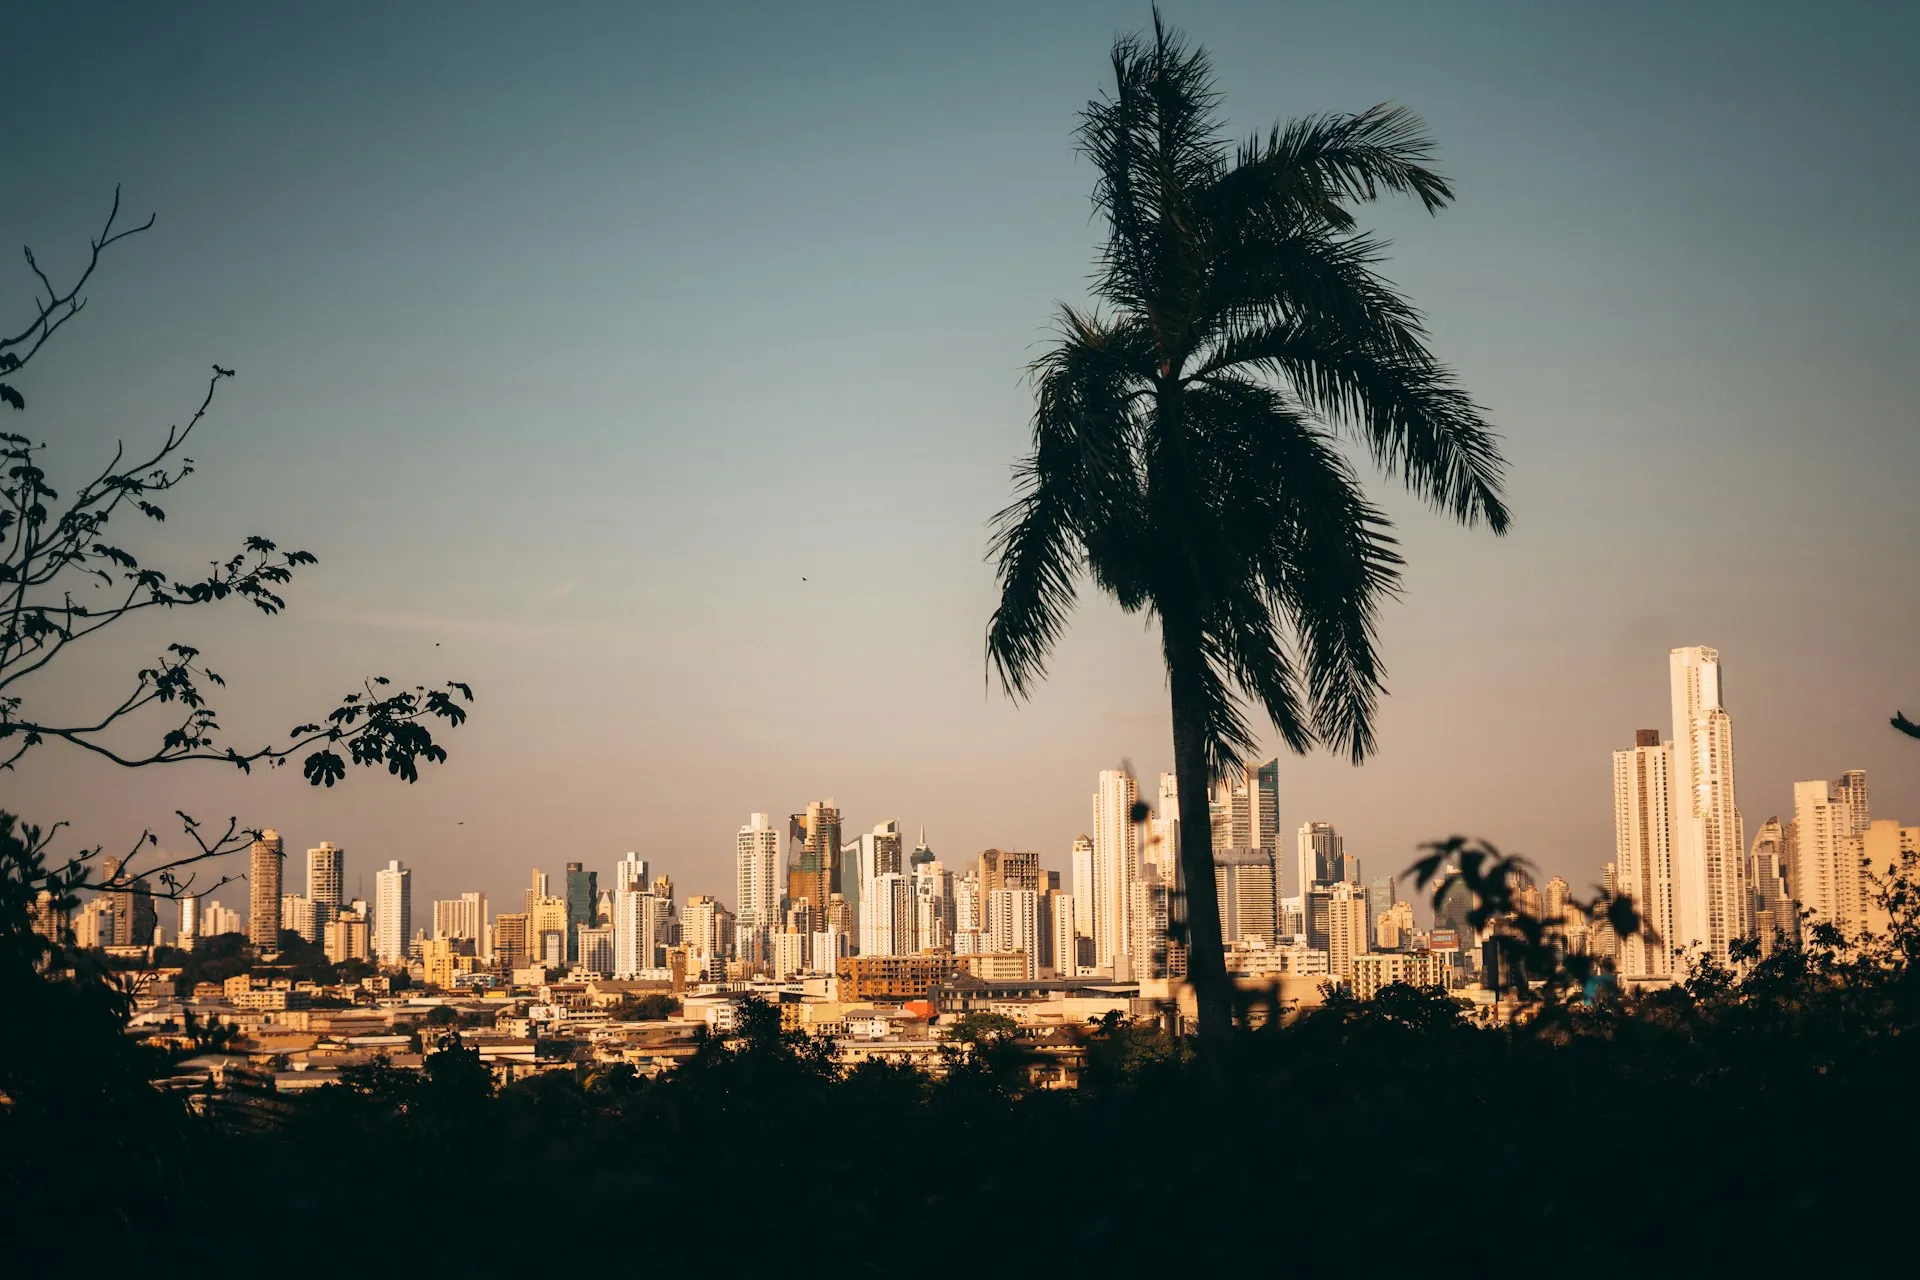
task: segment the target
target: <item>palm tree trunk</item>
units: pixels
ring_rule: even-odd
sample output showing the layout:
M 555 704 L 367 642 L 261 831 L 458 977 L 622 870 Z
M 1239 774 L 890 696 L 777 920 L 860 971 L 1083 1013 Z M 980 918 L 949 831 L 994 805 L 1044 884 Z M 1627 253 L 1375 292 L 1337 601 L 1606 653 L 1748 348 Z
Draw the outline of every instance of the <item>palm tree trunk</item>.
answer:
M 1196 629 L 1176 627 L 1163 637 L 1168 661 L 1179 816 L 1179 860 L 1184 881 L 1188 939 L 1188 979 L 1195 991 L 1200 1045 L 1204 1050 L 1222 1046 L 1233 1026 L 1231 993 L 1225 966 L 1213 856 L 1204 704 L 1199 691 L 1199 672 L 1204 661 Z

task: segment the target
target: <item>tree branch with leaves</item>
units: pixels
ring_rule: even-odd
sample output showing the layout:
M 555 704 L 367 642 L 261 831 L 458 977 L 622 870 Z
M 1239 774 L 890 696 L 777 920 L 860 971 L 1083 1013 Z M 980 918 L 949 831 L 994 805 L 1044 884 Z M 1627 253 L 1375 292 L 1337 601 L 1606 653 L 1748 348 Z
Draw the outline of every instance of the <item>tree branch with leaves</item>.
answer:
M 141 561 L 127 535 L 167 518 L 164 502 L 195 473 L 186 449 L 233 371 L 215 364 L 194 412 L 150 448 L 131 450 L 123 439 L 103 467 L 63 497 L 40 462 L 47 446 L 17 432 L 0 432 L 0 730 L 0 771 L 12 770 L 33 752 L 63 746 L 128 769 L 208 761 L 250 772 L 257 765 L 276 769 L 297 758 L 309 783 L 333 787 L 355 766 L 378 767 L 411 784 L 424 764 L 444 762 L 448 752 L 434 735 L 463 725 L 473 691 L 463 682 L 401 687 L 384 676 L 369 677 L 323 714 L 294 726 L 281 741 L 230 743 L 209 697 L 227 684 L 192 644 L 173 642 L 98 707 L 84 714 L 56 714 L 34 695 L 55 660 L 125 619 L 145 613 L 244 603 L 271 617 L 286 609 L 285 592 L 297 572 L 316 563 L 316 556 L 255 534 L 203 571 L 180 573 Z M 29 248 L 25 257 L 36 282 L 33 321 L 17 333 L 0 337 L 0 399 L 17 412 L 27 409 L 19 377 L 52 336 L 85 308 L 84 291 L 107 249 L 154 226 L 154 219 L 122 228 L 117 188 L 112 208 L 73 284 L 58 288 Z M 193 848 L 158 867 L 134 869 L 132 855 L 116 860 L 112 882 L 87 876 L 99 847 L 76 855 L 62 869 L 43 869 L 43 884 L 67 898 L 79 887 L 128 889 L 137 877 L 156 877 L 168 897 L 191 891 L 192 877 L 176 874 L 188 866 L 236 852 L 257 834 L 230 818 L 225 831 L 213 831 L 179 813 Z M 157 834 L 146 830 L 133 851 L 159 847 Z

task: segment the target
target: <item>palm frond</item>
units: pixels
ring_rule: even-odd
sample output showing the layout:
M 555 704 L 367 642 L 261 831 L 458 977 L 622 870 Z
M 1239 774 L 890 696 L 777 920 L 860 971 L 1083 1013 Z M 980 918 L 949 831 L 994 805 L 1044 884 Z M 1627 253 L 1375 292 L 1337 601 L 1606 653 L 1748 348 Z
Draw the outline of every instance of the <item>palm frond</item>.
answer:
M 1353 328 L 1324 318 L 1312 320 L 1283 316 L 1225 338 L 1195 374 L 1204 379 L 1223 371 L 1253 367 L 1284 378 L 1308 407 L 1331 423 L 1354 431 L 1384 470 L 1399 477 L 1408 489 L 1469 527 L 1483 520 L 1496 533 L 1506 533 L 1511 521 L 1502 493 L 1505 466 L 1497 437 L 1446 368 L 1427 354 L 1415 331 L 1391 324 Z M 1368 311 L 1373 304 L 1361 298 L 1354 305 Z
M 1227 150 L 1209 58 L 1203 49 L 1191 48 L 1156 15 L 1153 39 L 1122 36 L 1113 48 L 1114 89 L 1088 105 L 1076 134 L 1080 150 L 1093 161 L 1097 175 L 1093 196 L 1096 212 L 1106 215 L 1110 230 L 1099 256 L 1098 290 L 1112 302 L 1147 319 L 1165 352 L 1180 349 L 1194 317 L 1167 307 L 1167 302 L 1194 297 L 1205 270 L 1192 200 L 1212 182 L 1225 164 Z
M 1290 750 L 1303 754 L 1313 747 L 1318 733 L 1303 711 L 1295 662 L 1283 644 L 1277 625 L 1276 602 L 1253 581 L 1236 584 L 1241 589 L 1216 593 L 1208 627 L 1229 659 L 1232 678 L 1237 685 L 1258 701 Z
M 1257 742 L 1246 719 L 1241 700 L 1234 691 L 1233 674 L 1236 656 L 1217 634 L 1206 633 L 1201 640 L 1201 661 L 1192 673 L 1192 682 L 1188 692 L 1204 723 L 1209 777 L 1215 780 L 1228 777 L 1256 750 Z M 1168 643 L 1166 655 L 1170 670 L 1185 660 Z M 1163 624 L 1163 643 L 1170 631 Z
M 1249 655 L 1248 676 L 1259 675 L 1258 663 L 1278 660 L 1281 628 L 1294 633 L 1311 706 L 1311 729 L 1300 726 L 1296 702 L 1268 706 L 1289 745 L 1320 740 L 1358 761 L 1373 750 L 1371 722 L 1384 677 L 1377 655 L 1376 619 L 1380 602 L 1397 592 L 1399 560 L 1386 518 L 1366 501 L 1361 486 L 1334 440 L 1272 386 L 1219 374 L 1189 393 L 1188 412 L 1206 429 L 1209 452 L 1220 458 L 1223 518 L 1238 525 L 1235 560 L 1253 576 L 1265 618 L 1254 618 L 1266 641 L 1252 634 L 1244 604 L 1235 623 L 1244 638 L 1235 643 Z M 1215 587 L 1215 596 L 1232 603 L 1235 593 Z M 1298 675 L 1288 670 L 1287 689 L 1297 688 Z M 1249 691 L 1266 698 L 1258 686 L 1248 683 Z
M 1100 539 L 1127 506 L 1134 476 L 1130 456 L 1134 409 L 1129 345 L 1138 346 L 1138 335 L 1124 326 L 1103 326 L 1098 320 L 1066 308 L 1060 320 L 1061 341 L 1033 366 L 1038 389 L 1033 451 L 1015 466 L 1016 499 L 993 518 L 988 556 L 995 564 L 1001 599 L 988 625 L 987 653 L 1007 694 L 1024 698 L 1044 675 L 1046 660 L 1075 603 L 1077 577 L 1084 566 L 1089 536 Z
M 1351 230 L 1354 224 L 1344 202 L 1372 202 L 1384 192 L 1415 197 L 1429 213 L 1436 212 L 1454 199 L 1450 184 L 1431 164 L 1437 154 L 1435 144 L 1419 117 L 1406 107 L 1381 103 L 1360 113 L 1326 113 L 1274 125 L 1264 145 L 1255 137 L 1238 148 L 1234 169 L 1222 184 L 1243 203 L 1247 198 L 1302 202 L 1340 231 Z

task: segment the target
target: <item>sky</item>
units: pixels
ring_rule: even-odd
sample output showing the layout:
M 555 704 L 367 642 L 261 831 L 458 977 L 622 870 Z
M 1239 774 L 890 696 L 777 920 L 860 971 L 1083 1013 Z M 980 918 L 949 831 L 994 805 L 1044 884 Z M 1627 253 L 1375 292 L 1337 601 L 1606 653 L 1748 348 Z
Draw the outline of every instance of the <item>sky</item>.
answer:
M 0 244 L 31 244 L 56 280 L 75 268 L 115 189 L 155 228 L 110 252 L 81 315 L 19 380 L 30 409 L 5 424 L 48 441 L 55 485 L 189 414 L 212 362 L 236 369 L 194 445 L 198 473 L 136 550 L 185 573 L 257 533 L 318 554 L 279 618 L 179 611 L 73 651 L 27 693 L 47 711 L 95 711 L 168 641 L 193 642 L 229 681 L 216 703 L 233 742 L 274 739 L 371 675 L 474 686 L 473 718 L 415 787 L 366 771 L 330 791 L 205 764 L 124 773 L 49 746 L 0 781 L 0 805 L 115 849 L 149 825 L 178 847 L 176 811 L 280 829 L 290 850 L 342 844 L 350 890 L 394 857 L 414 868 L 415 908 L 470 888 L 516 902 L 529 870 L 643 854 L 683 892 L 733 897 L 732 834 L 749 816 L 836 798 L 849 835 L 891 817 L 956 861 L 988 846 L 1034 848 L 1063 871 L 1101 768 L 1170 768 L 1165 678 L 1143 622 L 1086 593 L 1038 695 L 1017 706 L 987 680 L 982 633 L 996 598 L 985 542 L 1031 428 L 1030 362 L 1059 303 L 1084 301 L 1094 245 L 1090 167 L 1071 146 L 1076 112 L 1104 86 L 1112 37 L 1151 21 L 1137 4 L 48 6 L 16 16 L 0 59 L 11 139 Z M 1920 8 L 1875 4 L 1194 3 L 1165 14 L 1211 50 L 1236 134 L 1304 113 L 1404 102 L 1428 121 L 1460 200 L 1437 219 L 1388 203 L 1362 215 L 1394 244 L 1387 273 L 1426 310 L 1436 346 L 1504 435 L 1515 527 L 1504 540 L 1451 525 L 1368 472 L 1404 543 L 1406 588 L 1380 627 L 1389 683 L 1374 760 L 1283 757 L 1281 825 L 1333 821 L 1370 876 L 1406 867 L 1421 841 L 1466 832 L 1589 886 L 1612 851 L 1610 752 L 1667 723 L 1667 649 L 1701 643 L 1721 650 L 1746 829 L 1791 808 L 1791 782 L 1867 769 L 1877 815 L 1920 823 L 1920 749 L 1886 727 L 1896 706 L 1920 713 L 1917 419 L 1909 381 L 1920 294 L 1911 212 L 1920 201 Z M 31 315 L 25 262 L 0 256 L 0 303 L 10 328 Z

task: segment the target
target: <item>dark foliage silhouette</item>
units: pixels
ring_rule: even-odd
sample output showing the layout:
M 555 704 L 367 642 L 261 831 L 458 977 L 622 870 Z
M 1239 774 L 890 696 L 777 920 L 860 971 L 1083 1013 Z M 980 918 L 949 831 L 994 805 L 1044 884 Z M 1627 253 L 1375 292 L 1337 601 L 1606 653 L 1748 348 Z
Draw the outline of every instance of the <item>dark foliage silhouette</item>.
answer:
M 32 753 L 67 750 L 131 769 L 210 761 L 246 771 L 298 759 L 309 783 L 332 787 L 355 765 L 380 768 L 410 783 L 447 752 L 434 733 L 461 726 L 472 691 L 460 682 L 400 689 L 376 676 L 276 744 L 229 745 L 208 697 L 225 684 L 193 645 L 175 642 L 75 719 L 56 716 L 38 694 L 55 663 L 124 618 L 244 602 L 271 616 L 284 610 L 286 585 L 315 558 L 254 535 L 207 570 L 182 575 L 143 561 L 125 534 L 127 522 L 162 522 L 194 467 L 184 452 L 231 371 L 216 365 L 192 417 L 146 451 L 120 445 L 101 470 L 63 493 L 40 463 L 47 446 L 15 432 L 0 432 L 0 744 L 0 775 Z M 0 811 L 0 1003 L 8 1022 L 0 1041 L 0 1235 L 13 1259 L 90 1247 L 82 1222 L 97 1212 L 128 1240 L 162 1241 L 194 1178 L 220 1178 L 205 1145 L 212 1139 L 177 1098 L 148 1084 L 169 1071 L 169 1055 L 143 1048 L 125 1033 L 133 997 L 151 970 L 77 948 L 64 922 L 84 891 L 117 891 L 148 899 L 206 893 L 232 876 L 199 882 L 202 865 L 245 847 L 256 833 L 234 818 L 217 828 L 177 814 L 191 849 L 160 855 L 157 833 L 144 831 L 120 857 L 102 862 L 102 847 L 52 854 L 65 824 L 38 825 Z M 83 292 L 108 249 L 154 224 L 120 227 L 119 193 L 73 284 L 59 288 L 30 249 L 25 257 L 39 288 L 30 325 L 0 336 L 0 400 L 15 413 L 28 409 L 30 363 L 87 305 Z M 185 981 L 231 976 L 251 964 L 233 937 L 192 958 Z M 191 1018 L 181 1032 L 189 1052 L 221 1048 L 233 1040 L 233 1029 Z M 288 958 L 317 972 L 325 959 L 293 937 Z
M 1358 227 L 1352 207 L 1387 194 L 1410 196 L 1434 213 L 1452 201 L 1451 186 L 1430 166 L 1434 147 L 1417 118 L 1398 106 L 1298 119 L 1233 148 L 1224 131 L 1208 58 L 1155 18 L 1151 38 L 1123 37 L 1113 48 L 1114 89 L 1085 109 L 1077 140 L 1096 168 L 1095 206 L 1107 224 L 1093 289 L 1104 311 L 1061 310 L 1058 342 L 1037 361 L 1033 451 L 1017 467 L 1018 498 L 998 516 L 992 545 L 1002 597 L 987 631 L 987 652 L 1009 696 L 1032 694 L 1085 576 L 1128 610 L 1157 618 L 1167 667 L 1180 813 L 1206 815 L 1208 782 L 1235 770 L 1256 744 L 1242 701 L 1251 697 L 1295 752 L 1323 744 L 1360 762 L 1373 750 L 1374 708 L 1384 680 L 1374 632 L 1379 603 L 1396 589 L 1400 562 L 1386 517 L 1369 502 L 1337 439 L 1344 432 L 1414 492 L 1462 522 L 1506 530 L 1501 454 L 1479 411 L 1430 352 L 1417 310 L 1378 273 L 1384 244 Z M 1182 845 L 1190 960 L 1202 1041 L 1223 1037 L 1232 1017 L 1206 822 L 1185 822 Z
M 215 364 L 200 402 L 184 425 L 174 425 L 152 448 L 130 451 L 124 441 L 100 470 L 64 495 L 39 463 L 46 446 L 16 432 L 0 432 L 0 724 L 0 771 L 11 770 L 31 751 L 64 747 L 129 768 L 212 761 L 247 771 L 297 760 L 310 783 L 331 787 L 344 778 L 350 765 L 379 768 L 412 783 L 423 765 L 447 758 L 433 731 L 462 725 L 473 693 L 465 683 L 398 688 L 385 676 L 370 677 L 326 713 L 293 728 L 283 743 L 236 746 L 222 741 L 218 713 L 207 699 L 226 683 L 195 646 L 174 641 L 87 714 L 67 719 L 37 709 L 35 687 L 58 659 L 129 616 L 242 602 L 272 616 L 286 608 L 284 589 L 316 557 L 255 535 L 202 571 L 182 575 L 141 560 L 124 535 L 126 522 L 159 522 L 195 467 L 184 451 L 212 407 L 218 387 L 235 372 Z M 111 885 L 98 872 L 99 849 L 78 853 L 47 872 L 43 884 L 60 895 L 85 887 L 131 889 L 161 897 L 208 890 L 188 869 L 244 847 L 254 834 L 232 818 L 222 831 L 178 814 L 192 848 L 151 865 L 135 865 L 139 855 L 159 847 L 157 833 L 145 832 L 119 860 Z M 0 399 L 17 411 L 27 409 L 22 379 L 34 358 L 87 304 L 82 292 L 109 248 L 154 226 L 154 220 L 119 229 L 119 192 L 74 284 L 57 288 L 30 249 L 25 256 L 44 297 L 34 296 L 35 319 L 18 333 L 0 336 Z
M 97 1245 L 112 1248 L 159 1221 L 188 1253 L 233 1273 L 284 1246 L 287 1220 L 353 1223 L 356 1249 L 415 1275 L 514 1276 L 541 1269 L 602 1269 L 631 1256 L 631 1215 L 644 1211 L 647 1267 L 665 1272 L 979 1275 L 986 1250 L 996 1274 L 1102 1276 L 1160 1273 L 1450 1277 L 1535 1269 L 1574 1276 L 1728 1274 L 1853 1267 L 1877 1252 L 1877 1232 L 1855 1229 L 1861 1177 L 1920 1138 L 1906 1094 L 1920 1059 L 1920 919 L 1910 862 L 1887 880 L 1888 934 L 1849 941 L 1810 930 L 1808 944 L 1743 957 L 1739 973 L 1705 966 L 1669 990 L 1589 1004 L 1570 999 L 1501 1027 L 1482 1025 L 1447 993 L 1397 985 L 1364 1002 L 1337 994 L 1297 1020 L 1236 1033 L 1226 1071 L 1206 1070 L 1164 1031 L 1111 1018 L 1091 1029 L 1079 1090 L 1029 1089 L 1017 1040 L 976 1019 L 961 1034 L 1007 1051 L 954 1053 L 941 1077 L 872 1062 L 843 1074 L 772 1005 L 747 1002 L 733 1035 L 708 1038 L 679 1071 L 651 1080 L 625 1065 L 568 1066 L 497 1089 L 470 1044 L 440 1031 L 419 1074 L 378 1062 L 299 1100 L 282 1130 L 142 1127 L 135 1134 L 185 1165 L 178 1180 L 98 1227 Z M 491 1229 L 483 1247 L 462 1248 L 420 1225 L 470 1222 L 477 1207 L 521 1202 L 531 1183 L 563 1189 L 568 1229 Z M 1492 857 L 1474 872 L 1500 902 Z

